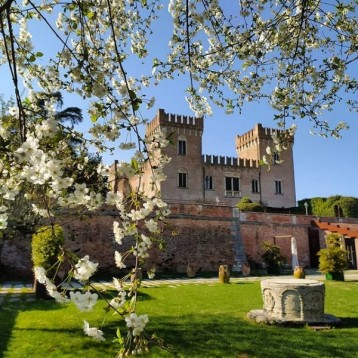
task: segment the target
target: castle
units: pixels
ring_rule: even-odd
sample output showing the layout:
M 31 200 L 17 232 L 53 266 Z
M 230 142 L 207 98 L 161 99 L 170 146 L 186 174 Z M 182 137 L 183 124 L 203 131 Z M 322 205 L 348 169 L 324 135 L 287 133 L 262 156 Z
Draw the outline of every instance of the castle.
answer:
M 254 129 L 236 137 L 237 158 L 202 154 L 203 119 L 165 113 L 160 109 L 156 116 L 146 127 L 147 135 L 160 132 L 168 135 L 172 133 L 172 144 L 155 152 L 158 157 L 165 154 L 173 159 L 163 168 L 167 179 L 160 183 L 161 196 L 168 204 L 170 212 L 162 229 L 162 236 L 165 241 L 165 251 L 153 244 L 148 267 L 157 267 L 158 272 L 185 272 L 189 266 L 205 271 L 217 271 L 220 264 L 227 264 L 235 271 L 239 271 L 243 264 L 249 261 L 256 265 L 262 265 L 263 243 L 270 242 L 278 245 L 288 265 L 292 259 L 291 238 L 295 237 L 297 241 L 299 264 L 304 267 L 318 267 L 317 252 L 325 246 L 324 235 L 328 232 L 337 232 L 345 235 L 345 246 L 349 252 L 350 268 L 356 269 L 358 257 L 358 220 L 349 218 L 319 218 L 310 215 L 286 214 L 266 212 L 243 212 L 234 207 L 243 196 L 248 197 L 267 206 L 279 208 L 296 206 L 292 144 L 286 150 L 280 153 L 282 161 L 268 168 L 257 164 L 266 151 L 266 147 L 273 145 L 272 134 L 276 131 L 257 124 Z M 89 255 L 95 262 L 99 262 L 103 272 L 117 274 L 118 270 L 113 261 L 113 218 L 119 215 L 115 208 L 108 208 L 90 214 L 87 221 L 81 216 L 68 220 L 67 212 L 57 218 L 65 230 L 66 246 L 82 255 Z M 19 238 L 5 241 L 1 253 L 1 262 L 9 271 L 32 275 L 31 248 L 30 241 Z M 151 168 L 146 167 L 140 180 L 134 176 L 129 184 L 127 179 L 119 176 L 116 168 L 117 163 L 112 168 L 110 180 L 113 192 L 129 190 L 128 184 L 150 195 L 151 185 Z M 124 251 L 132 249 L 129 237 L 123 244 Z
M 261 123 L 245 134 L 236 136 L 236 150 L 238 154 L 238 158 L 213 155 L 202 155 L 202 139 L 204 128 L 204 119 L 200 118 L 166 113 L 163 109 L 159 109 L 154 119 L 147 125 L 146 132 L 147 136 L 160 132 L 171 135 L 174 145 L 170 144 L 165 148 L 157 152 L 158 156 L 165 154 L 171 158 L 171 162 L 165 165 L 164 173 L 168 178 L 159 185 L 162 199 L 167 202 L 199 203 L 203 204 L 214 203 L 221 205 L 234 206 L 243 197 L 248 197 L 254 202 L 259 202 L 266 206 L 281 208 L 295 207 L 296 203 L 292 143 L 286 150 L 276 155 L 280 155 L 280 164 L 274 164 L 269 168 L 259 165 L 259 161 L 266 152 L 266 146 L 273 146 L 272 134 L 280 131 L 262 127 Z M 142 190 L 147 192 L 151 190 L 149 181 L 150 173 L 149 166 L 141 179 Z M 116 182 L 114 187 L 118 187 Z

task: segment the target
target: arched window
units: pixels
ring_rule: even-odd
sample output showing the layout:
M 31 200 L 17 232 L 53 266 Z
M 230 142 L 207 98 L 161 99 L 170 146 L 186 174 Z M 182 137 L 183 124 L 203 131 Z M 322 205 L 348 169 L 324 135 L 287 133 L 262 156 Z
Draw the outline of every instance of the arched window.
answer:
M 178 154 L 181 155 L 186 155 L 187 153 L 187 140 L 185 136 L 184 135 L 180 135 L 178 138 L 177 149 L 178 147 Z
M 251 183 L 252 185 L 252 191 L 253 193 L 257 193 L 259 192 L 259 188 L 258 181 L 257 179 L 253 179 Z
M 186 169 L 182 168 L 181 167 L 178 171 L 178 187 L 181 188 L 187 188 L 188 182 L 188 178 Z

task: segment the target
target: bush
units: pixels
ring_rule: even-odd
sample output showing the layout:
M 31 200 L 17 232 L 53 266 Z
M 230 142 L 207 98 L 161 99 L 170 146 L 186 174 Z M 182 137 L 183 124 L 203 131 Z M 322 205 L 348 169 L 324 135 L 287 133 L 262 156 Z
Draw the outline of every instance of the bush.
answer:
M 236 207 L 241 211 L 261 212 L 265 211 L 264 210 L 264 207 L 260 203 L 254 202 L 253 203 L 249 197 L 243 197 L 237 205 L 236 203 Z
M 38 229 L 36 233 L 32 236 L 32 259 L 34 266 L 39 266 L 44 268 L 48 272 L 48 276 L 52 276 L 55 275 L 55 269 L 54 265 L 61 259 L 62 251 L 62 247 L 64 243 L 64 236 L 62 227 L 58 225 L 51 226 L 44 226 Z
M 264 253 L 262 254 L 262 258 L 267 267 L 267 272 L 270 273 L 276 274 L 280 273 L 281 266 L 285 263 L 285 258 L 281 255 L 280 251 L 280 247 L 269 242 L 264 242 Z
M 358 218 L 358 198 L 350 197 L 345 197 L 337 195 L 326 198 L 319 197 L 308 199 L 302 200 L 298 202 L 299 207 L 303 206 L 306 201 L 309 205 L 309 210 L 312 215 L 320 216 L 333 217 L 343 217 Z
M 358 200 L 357 198 L 349 197 L 342 197 L 337 203 L 337 204 L 341 210 L 341 215 L 339 216 L 345 217 L 358 218 Z
M 341 248 L 342 240 L 343 237 L 340 235 L 335 233 L 331 233 L 326 236 L 326 248 L 319 250 L 318 254 L 319 258 L 319 271 L 325 274 L 328 273 L 338 272 L 342 272 L 348 268 L 348 252 Z

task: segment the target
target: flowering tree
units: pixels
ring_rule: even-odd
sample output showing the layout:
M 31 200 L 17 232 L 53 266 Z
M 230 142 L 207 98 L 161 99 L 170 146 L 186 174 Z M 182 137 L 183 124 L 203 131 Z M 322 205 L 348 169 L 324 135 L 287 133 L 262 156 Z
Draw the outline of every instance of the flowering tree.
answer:
M 156 134 L 151 138 L 139 136 L 139 126 L 147 122 L 143 112 L 154 105 L 150 90 L 163 79 L 172 79 L 178 75 L 188 75 L 187 101 L 197 116 L 210 115 L 212 105 L 223 106 L 228 114 L 241 109 L 245 102 L 266 99 L 276 111 L 275 119 L 279 127 L 288 128 L 293 119 L 302 118 L 311 120 L 315 131 L 322 135 L 338 136 L 347 125 L 341 121 L 335 125 L 323 119 L 324 113 L 333 109 L 344 93 L 348 96 L 347 106 L 356 111 L 357 81 L 354 77 L 352 67 L 357 59 L 356 1 L 282 0 L 273 1 L 261 0 L 222 1 L 216 0 L 169 0 L 168 9 L 172 18 L 173 32 L 166 54 L 153 53 L 149 41 L 154 22 L 165 16 L 161 0 L 77 0 L 63 3 L 57 0 L 28 1 L 2 0 L 0 4 L 0 64 L 6 66 L 11 74 L 15 105 L 8 108 L 7 113 L 16 125 L 19 141 L 11 142 L 11 127 L 1 118 L 0 194 L 2 198 L 0 210 L 0 228 L 6 229 L 9 204 L 20 191 L 25 191 L 35 213 L 46 217 L 53 225 L 56 221 L 56 210 L 61 207 L 94 210 L 104 204 L 117 206 L 118 217 L 113 226 L 115 239 L 119 246 L 113 255 L 118 268 L 125 268 L 127 257 L 134 256 L 136 270 L 146 258 L 153 241 L 160 231 L 158 223 L 169 213 L 157 190 L 151 197 L 140 190 L 140 178 L 130 194 L 108 193 L 106 197 L 68 175 L 65 167 L 81 165 L 71 154 L 69 138 L 81 138 L 84 154 L 90 144 L 100 153 L 117 148 L 122 150 L 135 149 L 131 164 L 121 164 L 119 170 L 128 177 L 142 175 L 144 166 L 151 166 L 153 187 L 163 179 L 162 169 L 168 158 L 155 156 L 156 151 L 167 144 L 168 140 Z M 117 338 L 120 345 L 119 356 L 138 353 L 145 347 L 144 330 L 149 317 L 136 315 L 136 284 L 127 290 L 119 278 L 113 280 L 118 294 L 109 304 L 126 322 L 128 339 Z M 59 92 L 80 96 L 85 101 L 91 135 L 90 139 L 71 127 L 67 136 L 57 136 L 62 126 L 56 119 L 55 99 L 49 94 Z M 73 301 L 80 309 L 90 310 L 96 302 L 97 294 L 87 290 L 71 292 L 69 298 L 54 285 L 40 266 L 34 271 L 38 280 L 46 284 L 49 293 L 61 302 Z M 68 276 L 86 284 L 98 266 L 86 256 L 73 263 Z M 295 130 L 291 127 L 281 138 L 275 138 L 275 151 L 283 150 Z M 98 340 L 104 340 L 103 333 L 84 322 L 84 332 Z M 135 239 L 132 248 L 125 253 L 120 250 L 122 239 L 129 236 Z M 40 46 L 45 43 L 39 34 L 51 37 L 51 46 Z M 97 170 L 99 175 L 107 176 L 107 169 L 99 163 Z

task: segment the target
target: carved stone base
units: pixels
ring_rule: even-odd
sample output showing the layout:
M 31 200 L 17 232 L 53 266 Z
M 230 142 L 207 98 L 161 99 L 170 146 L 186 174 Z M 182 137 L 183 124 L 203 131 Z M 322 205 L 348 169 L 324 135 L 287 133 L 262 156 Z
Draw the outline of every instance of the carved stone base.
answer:
M 264 280 L 261 283 L 261 288 L 264 305 L 263 310 L 253 310 L 248 313 L 248 317 L 262 323 L 271 324 L 337 324 L 341 321 L 332 315 L 324 314 L 324 309 L 325 287 L 322 282 L 311 280 L 283 278 Z
M 287 325 L 292 326 L 311 325 L 315 325 L 319 324 L 321 325 L 336 326 L 341 324 L 341 320 L 333 315 L 328 314 L 324 314 L 322 321 L 314 322 L 297 321 L 281 320 L 268 315 L 266 311 L 258 309 L 256 310 L 251 310 L 247 315 L 248 319 L 254 320 L 258 323 L 262 323 L 270 325 Z

